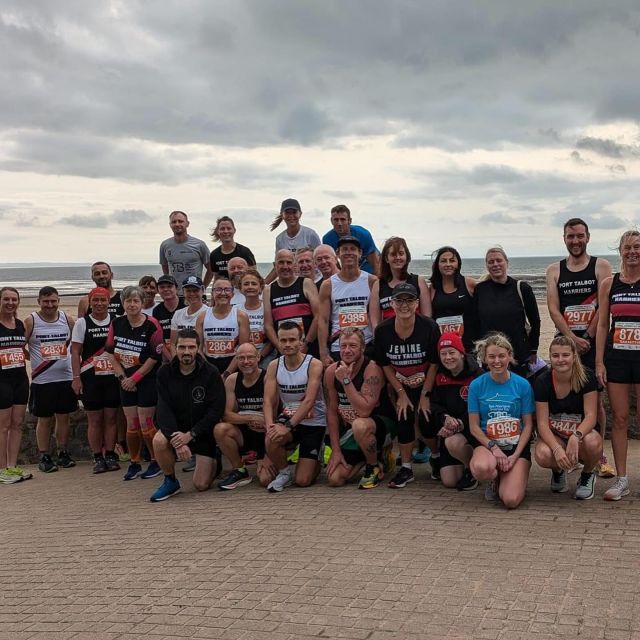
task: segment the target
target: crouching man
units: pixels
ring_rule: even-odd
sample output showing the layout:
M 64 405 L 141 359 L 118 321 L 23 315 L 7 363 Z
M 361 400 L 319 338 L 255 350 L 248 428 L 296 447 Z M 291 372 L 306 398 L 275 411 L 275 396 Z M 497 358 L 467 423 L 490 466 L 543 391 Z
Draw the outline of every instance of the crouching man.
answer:
M 154 452 L 164 475 L 164 482 L 153 494 L 149 500 L 156 502 L 165 500 L 179 492 L 181 487 L 175 476 L 175 461 L 188 461 L 193 453 L 196 457 L 196 465 L 192 482 L 196 490 L 204 491 L 210 488 L 219 469 L 220 461 L 213 433 L 214 425 L 221 420 L 225 407 L 225 388 L 217 368 L 199 355 L 199 336 L 193 328 L 179 330 L 175 347 L 176 355 L 171 362 L 162 366 L 157 375 L 158 399 L 155 417 L 157 432 L 153 440 Z

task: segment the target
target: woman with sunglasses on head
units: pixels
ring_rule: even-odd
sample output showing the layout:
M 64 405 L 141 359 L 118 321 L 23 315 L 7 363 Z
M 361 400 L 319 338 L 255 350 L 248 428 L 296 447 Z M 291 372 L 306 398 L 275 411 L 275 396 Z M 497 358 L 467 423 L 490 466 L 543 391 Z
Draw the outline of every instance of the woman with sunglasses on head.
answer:
M 469 385 L 468 402 L 470 433 L 478 443 L 474 450 L 470 463 L 471 473 L 477 480 L 490 482 L 484 494 L 487 500 L 501 500 L 506 508 L 512 509 L 518 507 L 525 496 L 531 463 L 530 440 L 533 428 L 534 400 L 533 391 L 528 381 L 508 369 L 514 358 L 513 347 L 503 333 L 493 333 L 476 343 L 478 357 L 489 371 L 476 379 Z
M 392 291 L 395 286 L 405 282 L 411 284 L 417 291 L 419 296 L 416 312 L 428 317 L 431 317 L 431 300 L 426 282 L 422 277 L 416 274 L 409 273 L 411 254 L 404 238 L 398 237 L 391 237 L 385 242 L 381 254 L 378 280 L 372 286 L 369 307 L 370 319 L 373 331 L 381 321 L 395 316 L 395 311 L 392 302 Z
M 598 403 L 598 384 L 594 373 L 582 364 L 574 341 L 561 334 L 552 340 L 549 350 L 551 368 L 540 375 L 535 382 L 535 392 L 538 439 L 535 449 L 535 458 L 540 467 L 552 469 L 551 492 L 560 493 L 567 491 L 567 473 L 580 461 L 584 466 L 577 483 L 575 499 L 586 500 L 593 498 L 596 478 L 595 468 L 601 457 L 603 445 L 602 439 L 595 429 Z
M 620 271 L 602 281 L 599 288 L 598 297 L 599 312 L 596 339 L 596 373 L 599 383 L 606 386 L 613 418 L 611 437 L 616 469 L 618 474 L 615 483 L 604 493 L 604 499 L 616 501 L 630 493 L 626 470 L 627 460 L 630 396 L 631 386 L 635 387 L 636 398 L 640 398 L 640 231 L 630 230 L 623 234 L 619 243 Z
M 476 284 L 475 279 L 461 275 L 462 258 L 455 248 L 446 245 L 437 250 L 432 259 L 432 271 L 430 283 L 430 288 L 432 309 L 432 317 L 437 323 L 442 333 L 455 332 L 461 336 L 466 350 L 471 351 L 476 337 L 477 327 L 473 299 Z
M 235 354 L 238 345 L 249 341 L 250 333 L 249 320 L 246 313 L 230 302 L 235 292 L 233 286 L 229 279 L 225 277 L 219 277 L 214 280 L 212 287 L 212 298 L 211 305 L 202 316 L 198 317 L 195 328 L 200 336 L 201 346 L 203 354 L 210 363 L 214 364 L 225 379 L 237 369 Z

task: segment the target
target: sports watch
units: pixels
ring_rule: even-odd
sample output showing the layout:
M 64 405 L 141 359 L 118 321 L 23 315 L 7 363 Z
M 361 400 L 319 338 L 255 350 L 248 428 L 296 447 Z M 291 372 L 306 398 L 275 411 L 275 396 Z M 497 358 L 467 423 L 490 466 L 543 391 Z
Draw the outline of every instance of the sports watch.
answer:
M 346 377 L 342 379 L 342 384 L 345 386 L 349 385 L 352 382 L 350 378 L 348 377 Z
M 496 440 L 493 439 L 488 441 L 486 447 L 490 450 L 498 444 Z

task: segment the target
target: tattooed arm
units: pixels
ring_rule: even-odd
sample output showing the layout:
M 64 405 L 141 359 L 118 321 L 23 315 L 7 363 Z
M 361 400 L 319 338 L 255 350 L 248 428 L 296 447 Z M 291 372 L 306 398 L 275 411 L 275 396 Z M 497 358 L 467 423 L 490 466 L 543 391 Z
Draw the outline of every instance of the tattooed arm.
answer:
M 371 361 L 367 364 L 364 374 L 363 383 L 359 392 L 352 383 L 343 387 L 352 407 L 356 410 L 359 417 L 365 418 L 370 416 L 379 403 L 379 398 L 385 381 L 385 377 L 381 368 L 375 362 Z M 335 371 L 335 377 L 340 381 L 346 377 L 353 378 L 357 372 L 352 371 L 352 366 L 348 367 L 341 361 Z

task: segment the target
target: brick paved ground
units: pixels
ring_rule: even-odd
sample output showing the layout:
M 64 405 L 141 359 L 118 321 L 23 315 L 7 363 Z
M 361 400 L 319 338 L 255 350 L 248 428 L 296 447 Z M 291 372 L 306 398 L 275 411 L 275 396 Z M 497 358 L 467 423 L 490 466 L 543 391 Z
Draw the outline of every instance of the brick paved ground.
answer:
M 11 486 L 0 486 L 0 511 L 4 532 L 0 555 L 0 639 L 202 638 L 239 640 L 258 639 L 342 638 L 384 640 L 395 638 L 473 638 L 502 639 L 575 637 L 617 640 L 640 639 L 640 594 L 637 587 L 640 564 L 640 501 L 636 494 L 614 505 L 600 499 L 609 481 L 600 481 L 596 499 L 585 503 L 548 493 L 548 475 L 535 468 L 526 502 L 514 513 L 484 502 L 481 490 L 464 494 L 443 489 L 425 476 L 426 468 L 418 469 L 419 481 L 399 492 L 382 487 L 365 493 L 351 487 L 331 490 L 322 484 L 309 489 L 289 488 L 281 495 L 269 495 L 255 484 L 233 492 L 184 493 L 159 505 L 147 501 L 158 480 L 122 483 L 120 474 L 91 475 L 88 462 L 76 467 Z M 632 479 L 637 492 L 640 442 L 631 446 Z

